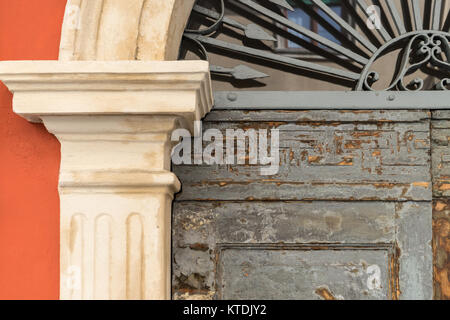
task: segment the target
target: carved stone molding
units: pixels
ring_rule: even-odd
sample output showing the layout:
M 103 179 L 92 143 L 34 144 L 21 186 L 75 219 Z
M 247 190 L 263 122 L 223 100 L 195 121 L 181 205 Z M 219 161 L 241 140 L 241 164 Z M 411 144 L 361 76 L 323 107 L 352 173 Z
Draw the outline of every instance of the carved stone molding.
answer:
M 60 50 L 60 60 L 176 60 L 183 32 L 185 28 L 195 0 L 94 0 L 68 0 L 62 31 Z
M 200 61 L 164 62 L 42 62 L 0 62 L 0 78 L 14 94 L 13 107 L 15 112 L 32 121 L 41 121 L 61 142 L 61 167 L 59 184 L 61 204 L 61 299 L 170 299 L 170 278 L 171 200 L 180 187 L 178 179 L 171 171 L 171 132 L 178 127 L 193 130 L 193 121 L 201 119 L 212 108 L 212 93 L 207 62 Z

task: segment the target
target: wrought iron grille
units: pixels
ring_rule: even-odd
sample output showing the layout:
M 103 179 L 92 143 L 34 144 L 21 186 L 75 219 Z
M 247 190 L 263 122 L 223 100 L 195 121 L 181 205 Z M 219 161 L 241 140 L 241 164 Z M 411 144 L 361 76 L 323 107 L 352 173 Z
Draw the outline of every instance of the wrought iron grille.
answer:
M 237 57 L 242 60 L 287 71 L 299 70 L 308 75 L 333 83 L 341 83 L 352 90 L 361 91 L 372 91 L 376 90 L 393 91 L 447 90 L 450 85 L 450 15 L 443 0 L 264 0 L 198 0 L 194 7 L 190 22 L 185 32 L 181 56 L 189 49 L 197 53 L 201 58 L 208 59 L 210 52 L 221 55 Z M 244 80 L 264 78 L 270 76 L 243 63 L 229 68 L 212 63 L 211 70 L 213 75 L 227 76 L 231 79 Z M 287 13 L 297 11 L 311 21 L 321 29 L 297 23 Z M 392 65 L 392 73 L 388 75 L 380 74 L 375 67 L 385 59 Z M 283 43 L 293 43 L 298 50 L 284 50 Z M 220 35 L 227 32 L 237 41 L 222 40 Z M 243 23 L 238 20 L 243 17 L 251 23 Z M 342 6 L 342 10 L 334 10 L 334 6 Z

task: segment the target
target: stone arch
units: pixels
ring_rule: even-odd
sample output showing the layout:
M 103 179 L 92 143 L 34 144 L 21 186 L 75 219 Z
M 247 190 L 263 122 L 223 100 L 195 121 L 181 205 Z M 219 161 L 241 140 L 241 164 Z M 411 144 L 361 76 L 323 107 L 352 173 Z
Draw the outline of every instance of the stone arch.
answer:
M 75 60 L 99 60 L 103 61 L 126 60 L 176 60 L 182 36 L 194 3 L 194 0 L 95 0 L 68 0 L 62 31 L 60 50 L 60 60 L 66 61 Z

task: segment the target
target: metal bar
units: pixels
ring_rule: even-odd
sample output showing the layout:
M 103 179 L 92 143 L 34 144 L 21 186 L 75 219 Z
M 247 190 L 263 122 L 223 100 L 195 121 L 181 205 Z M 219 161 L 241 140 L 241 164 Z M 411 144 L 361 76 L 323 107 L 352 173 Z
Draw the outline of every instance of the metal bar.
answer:
M 359 110 L 390 110 L 413 109 L 427 110 L 450 109 L 450 91 L 395 92 L 375 91 L 354 92 L 345 91 L 245 91 L 234 91 L 230 92 L 215 92 L 214 96 L 215 100 L 214 110 L 331 110 L 336 109 Z
M 365 38 L 356 30 L 352 27 L 343 19 L 330 8 L 321 0 L 310 0 L 315 4 L 323 11 L 334 21 L 342 28 L 348 32 L 351 35 L 361 44 L 373 53 L 377 51 L 377 47 L 374 46 L 370 41 Z
M 400 35 L 401 35 L 407 32 L 405 26 L 401 17 L 400 16 L 394 1 L 386 1 L 386 3 L 390 12 L 390 13 L 392 16 L 395 24 Z
M 445 20 L 444 19 L 444 24 L 442 30 L 442 31 L 446 32 L 450 32 L 450 10 L 447 14 L 447 16 Z
M 276 41 L 276 39 L 268 34 L 263 30 L 259 27 L 255 25 L 244 25 L 228 17 L 223 17 L 222 22 L 228 25 L 244 31 L 246 38 L 261 40 Z M 196 4 L 193 9 L 194 12 L 198 13 L 210 18 L 215 19 L 220 19 L 221 15 L 215 11 L 202 7 Z
M 419 0 L 412 0 L 412 6 L 414 17 L 415 25 L 415 29 L 418 31 L 422 31 L 423 29 L 423 19 L 421 14 L 421 10 Z
M 218 13 L 212 10 L 210 10 L 201 6 L 197 5 L 196 4 L 193 8 L 194 13 L 195 12 L 214 19 L 219 19 L 221 15 Z M 224 17 L 222 21 L 227 24 L 236 28 L 243 30 L 245 30 L 246 26 L 231 19 L 226 17 Z
M 267 74 L 260 72 L 249 67 L 244 65 L 239 65 L 235 67 L 231 68 L 228 68 L 214 65 L 210 65 L 210 69 L 211 73 L 221 74 L 225 75 L 229 75 L 236 79 L 243 80 L 255 79 L 269 77 Z
M 352 51 L 345 48 L 334 42 L 319 35 L 308 29 L 303 27 L 284 17 L 250 0 L 235 0 L 243 4 L 263 15 L 274 20 L 275 21 L 292 30 L 304 35 L 317 42 L 353 60 L 354 61 L 364 65 L 368 63 L 368 59 Z
M 378 34 L 379 33 L 384 40 L 384 41 L 388 42 L 388 41 L 392 40 L 392 38 L 383 26 L 380 26 L 379 30 L 377 27 Z M 368 11 L 368 6 L 365 0 L 357 0 L 357 3 L 360 7 L 368 19 L 369 17 L 370 19 L 370 15 Z
M 360 75 L 356 73 L 348 71 L 333 68 L 296 59 L 281 55 L 274 54 L 269 52 L 239 45 L 230 43 L 215 39 L 195 34 L 187 34 L 183 35 L 190 39 L 194 40 L 223 49 L 235 52 L 276 62 L 317 72 L 336 76 L 337 77 L 355 81 L 359 79 Z
M 283 0 L 268 0 L 268 1 L 277 5 L 285 8 L 289 10 L 294 11 L 293 7 L 287 2 L 289 1 Z
M 435 0 L 434 3 L 432 19 L 432 29 L 435 30 L 440 30 L 441 17 L 442 1 L 443 0 Z

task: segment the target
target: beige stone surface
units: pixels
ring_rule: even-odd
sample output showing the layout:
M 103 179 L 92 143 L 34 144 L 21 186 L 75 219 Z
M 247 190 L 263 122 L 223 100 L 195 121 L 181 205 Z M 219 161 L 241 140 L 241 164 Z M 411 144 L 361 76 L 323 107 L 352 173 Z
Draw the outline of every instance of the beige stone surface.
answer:
M 36 61 L 32 62 L 0 62 L 0 78 L 14 94 L 13 107 L 15 112 L 32 121 L 42 121 L 61 143 L 60 195 L 61 205 L 61 299 L 170 299 L 171 200 L 181 186 L 177 178 L 171 171 L 171 134 L 174 129 L 183 128 L 193 129 L 193 121 L 201 119 L 212 107 L 211 85 L 207 63 L 202 61 L 166 62 L 81 62 Z
M 142 62 L 134 61 L 101 62 L 75 61 L 65 62 L 49 61 L 10 61 L 0 63 L 0 71 L 2 79 L 11 91 L 15 93 L 13 107 L 15 112 L 33 122 L 39 122 L 44 115 L 100 115 L 146 114 L 177 115 L 188 121 L 187 125 L 191 128 L 193 119 L 200 119 L 210 110 L 212 103 L 212 95 L 208 63 L 204 61 L 177 61 L 173 62 L 153 61 Z
M 68 0 L 63 26 L 60 49 L 60 60 L 176 60 L 177 58 L 182 35 L 195 0 Z

